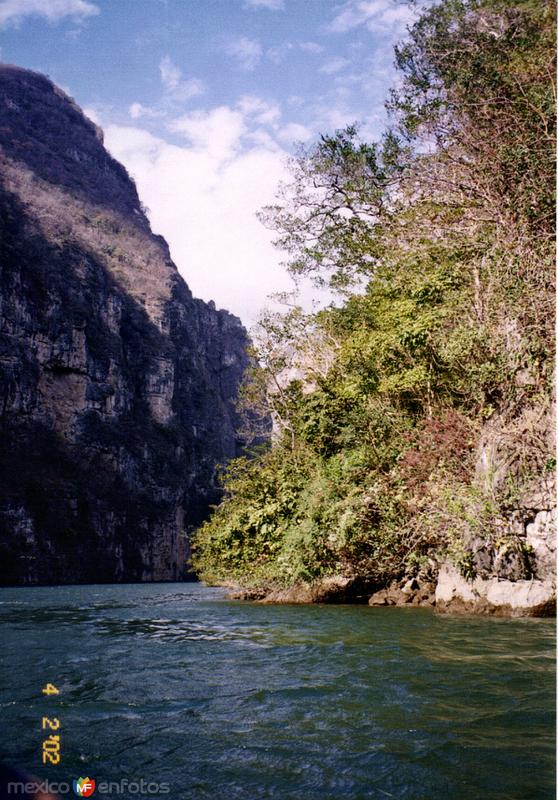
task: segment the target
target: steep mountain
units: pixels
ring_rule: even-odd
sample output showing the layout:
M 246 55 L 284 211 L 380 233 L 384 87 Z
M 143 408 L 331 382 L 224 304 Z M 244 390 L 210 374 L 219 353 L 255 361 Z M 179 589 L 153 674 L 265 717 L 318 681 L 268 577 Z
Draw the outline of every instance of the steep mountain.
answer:
M 247 362 L 247 334 L 237 318 L 193 297 L 172 261 L 166 241 L 152 233 L 134 184 L 123 167 L 104 149 L 102 133 L 69 97 L 44 76 L 12 66 L 0 66 L 0 384 L 1 388 L 0 509 L 0 583 L 88 582 L 179 579 L 187 576 L 188 534 L 204 517 L 219 495 L 215 480 L 216 466 L 239 454 L 241 446 L 234 402 Z

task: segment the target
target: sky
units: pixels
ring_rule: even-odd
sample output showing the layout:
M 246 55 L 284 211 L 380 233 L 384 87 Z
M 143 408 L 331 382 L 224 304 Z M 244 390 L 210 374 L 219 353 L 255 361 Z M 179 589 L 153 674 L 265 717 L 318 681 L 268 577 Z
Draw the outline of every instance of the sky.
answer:
M 371 140 L 380 136 L 386 122 L 384 101 L 396 78 L 393 63 L 393 44 L 402 39 L 417 12 L 404 0 L 59 0 L 0 0 L 0 60 L 39 71 L 63 88 L 105 132 L 105 145 L 133 176 L 155 232 L 167 238 L 173 259 L 195 295 L 238 314 L 247 326 L 255 323 L 271 292 L 288 291 L 293 287 L 281 263 L 286 257 L 273 246 L 274 233 L 259 223 L 255 212 L 274 201 L 279 182 L 289 180 L 288 161 L 298 142 L 309 146 L 319 136 L 358 121 L 363 137 Z M 307 307 L 313 299 L 313 289 L 302 286 L 302 301 Z

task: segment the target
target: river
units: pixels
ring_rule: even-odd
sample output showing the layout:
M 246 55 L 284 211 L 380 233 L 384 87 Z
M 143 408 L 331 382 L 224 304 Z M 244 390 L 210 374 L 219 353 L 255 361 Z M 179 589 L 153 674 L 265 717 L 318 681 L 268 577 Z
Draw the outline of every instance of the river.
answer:
M 97 780 L 96 797 L 128 798 L 159 795 L 177 800 L 384 800 L 543 800 L 554 797 L 555 624 L 547 620 L 511 620 L 443 616 L 424 609 L 373 608 L 358 606 L 273 606 L 225 601 L 222 591 L 195 584 L 146 584 L 132 585 L 10 588 L 0 589 L 2 760 L 63 784 L 83 776 Z M 47 734 L 60 736 L 60 764 L 41 764 L 41 746 Z M 59 720 L 57 733 L 42 730 L 42 716 Z M 113 786 L 101 794 L 102 782 L 129 781 Z M 41 693 L 50 682 L 60 694 Z

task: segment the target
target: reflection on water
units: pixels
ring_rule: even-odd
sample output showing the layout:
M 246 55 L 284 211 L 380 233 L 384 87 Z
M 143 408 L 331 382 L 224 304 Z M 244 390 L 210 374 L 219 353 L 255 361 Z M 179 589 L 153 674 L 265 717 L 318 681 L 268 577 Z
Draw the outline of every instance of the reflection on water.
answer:
M 346 606 L 280 607 L 225 602 L 221 591 L 188 584 L 0 589 L 0 626 L 3 656 L 0 675 L 4 759 L 52 780 L 69 781 L 85 773 L 99 781 L 126 779 L 170 782 L 172 800 L 333 800 L 395 797 L 413 800 L 530 800 L 553 798 L 554 624 L 549 621 L 438 617 L 429 611 Z M 41 718 L 55 709 L 61 721 L 62 763 L 44 767 L 40 762 Z M 57 699 L 42 697 L 41 688 L 50 681 L 61 690 Z

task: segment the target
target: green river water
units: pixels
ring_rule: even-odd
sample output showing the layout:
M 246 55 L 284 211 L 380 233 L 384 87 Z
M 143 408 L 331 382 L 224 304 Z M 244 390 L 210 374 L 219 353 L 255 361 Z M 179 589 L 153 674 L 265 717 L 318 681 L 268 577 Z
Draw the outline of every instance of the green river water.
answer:
M 2 761 L 70 787 L 79 776 L 97 780 L 96 798 L 170 797 L 174 800 L 355 800 L 392 798 L 422 800 L 543 800 L 554 797 L 555 625 L 549 620 L 509 620 L 442 616 L 426 610 L 348 606 L 272 606 L 224 601 L 222 591 L 195 584 L 135 585 L 16 588 L 0 590 Z M 60 764 L 42 764 L 43 716 L 60 720 Z M 107 792 L 99 791 L 103 781 L 129 781 Z M 61 694 L 45 696 L 41 691 L 49 681 Z M 150 794 L 139 794 L 141 778 L 150 785 Z

